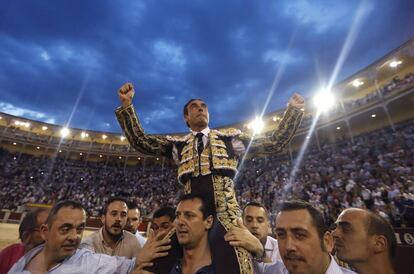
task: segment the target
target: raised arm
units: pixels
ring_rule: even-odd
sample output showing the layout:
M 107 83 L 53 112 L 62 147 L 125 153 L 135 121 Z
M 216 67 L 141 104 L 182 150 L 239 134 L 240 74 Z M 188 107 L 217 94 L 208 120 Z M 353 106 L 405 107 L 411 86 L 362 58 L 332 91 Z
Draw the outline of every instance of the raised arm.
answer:
M 132 104 L 132 99 L 135 93 L 132 83 L 125 83 L 118 91 L 118 95 L 120 99 L 122 106 L 116 109 L 115 113 L 118 121 L 128 140 L 131 146 L 135 148 L 136 150 L 145 154 L 163 156 L 168 157 L 172 157 L 172 144 L 164 137 L 146 134 L 145 133 L 137 116 L 134 108 Z
M 294 135 L 300 124 L 304 111 L 304 98 L 300 95 L 295 93 L 290 99 L 287 109 L 281 121 L 276 129 L 270 137 L 264 138 L 253 139 L 250 146 L 249 151 L 256 153 L 276 153 L 281 151 L 290 141 Z M 253 137 L 249 134 L 243 133 L 240 137 L 244 143 L 249 142 Z

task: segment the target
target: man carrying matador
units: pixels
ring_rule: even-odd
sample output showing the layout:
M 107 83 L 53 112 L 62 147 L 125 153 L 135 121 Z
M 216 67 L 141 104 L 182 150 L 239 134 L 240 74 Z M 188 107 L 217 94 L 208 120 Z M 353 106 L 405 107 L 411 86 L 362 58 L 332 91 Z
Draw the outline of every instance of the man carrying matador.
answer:
M 212 260 L 216 273 L 237 274 L 235 273 L 248 274 L 253 273 L 250 255 L 244 248 L 230 246 L 224 239 L 224 235 L 236 222 L 241 213 L 236 197 L 233 179 L 237 171 L 239 157 L 246 149 L 249 144 L 249 151 L 269 153 L 276 153 L 288 144 L 299 126 L 304 110 L 304 98 L 296 93 L 290 98 L 288 106 L 283 118 L 277 128 L 270 137 L 252 140 L 253 136 L 236 129 L 209 129 L 209 109 L 202 99 L 192 99 L 184 105 L 184 119 L 191 132 L 186 135 L 177 137 L 146 135 L 131 102 L 135 92 L 132 83 L 126 83 L 117 91 L 122 104 L 116 111 L 116 116 L 125 135 L 131 145 L 138 151 L 148 155 L 162 156 L 174 159 L 178 166 L 178 180 L 184 187 L 184 193 L 193 193 L 203 196 L 215 209 L 216 214 L 213 227 L 210 232 L 209 241 L 212 254 Z M 168 273 L 168 265 L 163 265 L 161 271 L 156 262 L 152 271 L 156 273 Z

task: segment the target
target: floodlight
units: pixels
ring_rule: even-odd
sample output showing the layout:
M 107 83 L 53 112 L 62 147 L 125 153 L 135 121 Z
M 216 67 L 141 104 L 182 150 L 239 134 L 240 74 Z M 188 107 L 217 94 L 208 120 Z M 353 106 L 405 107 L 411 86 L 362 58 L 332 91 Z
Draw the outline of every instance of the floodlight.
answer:
M 82 139 L 90 136 L 89 135 L 89 134 L 85 132 L 81 132 L 81 137 Z
M 123 141 L 127 138 L 123 136 L 120 136 L 120 140 Z
M 108 136 L 106 135 L 102 135 L 102 139 L 105 139 L 103 140 L 107 139 Z
M 42 126 L 42 130 L 44 131 L 48 129 L 48 127 L 46 126 Z
M 60 133 L 63 138 L 67 137 L 70 133 L 70 130 L 66 127 L 65 127 L 61 129 Z
M 272 120 L 275 122 L 280 120 L 281 118 L 277 116 L 273 116 Z
M 389 65 L 391 68 L 394 68 L 398 66 L 403 62 L 399 60 L 394 60 L 390 62 Z
M 335 102 L 335 99 L 332 93 L 328 90 L 322 90 L 313 98 L 313 102 L 318 111 L 322 112 L 327 111 L 334 106 Z
M 262 130 L 264 126 L 264 123 L 260 117 L 256 117 L 254 121 L 252 121 L 249 125 L 251 129 L 252 129 L 254 133 L 260 133 Z
M 352 83 L 353 86 L 357 88 L 362 85 L 365 83 L 358 79 L 355 79 Z

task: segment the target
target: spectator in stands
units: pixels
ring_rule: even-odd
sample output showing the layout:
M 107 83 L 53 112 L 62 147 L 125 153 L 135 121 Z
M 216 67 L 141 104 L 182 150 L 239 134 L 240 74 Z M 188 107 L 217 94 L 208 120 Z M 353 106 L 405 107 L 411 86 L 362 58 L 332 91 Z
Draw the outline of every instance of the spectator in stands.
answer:
M 175 210 L 174 208 L 169 206 L 165 206 L 160 208 L 154 212 L 152 222 L 152 229 L 158 233 L 164 233 L 168 231 L 172 228 L 174 227 L 175 214 Z
M 142 247 L 139 243 L 137 238 L 131 233 L 124 230 L 127 222 L 127 211 L 128 213 L 127 201 L 121 197 L 114 197 L 109 199 L 104 208 L 101 218 L 103 225 L 98 231 L 85 238 L 82 242 L 81 247 L 87 248 L 97 253 L 101 253 L 113 256 L 123 256 L 130 259 L 136 257 Z
M 19 227 L 19 237 L 22 243 L 13 244 L 3 249 L 0 253 L 0 274 L 7 273 L 10 269 L 23 255 L 44 242 L 40 234 L 40 226 L 45 223 L 48 215 L 48 210 L 43 208 L 39 208 L 26 214 L 21 223 Z
M 328 225 L 332 225 L 342 210 L 353 205 L 367 207 L 390 220 L 394 227 L 405 226 L 414 226 L 414 149 L 414 120 L 412 119 L 395 125 L 395 132 L 390 127 L 355 136 L 353 141 L 345 139 L 332 144 L 320 139 L 321 144 L 325 143 L 321 149 L 310 146 L 304 155 L 302 163 L 294 181 L 286 188 L 286 181 L 293 165 L 288 155 L 271 155 L 264 157 L 255 157 L 245 160 L 239 171 L 238 179 L 239 183 L 235 185 L 239 203 L 243 205 L 252 200 L 260 202 L 268 209 L 270 226 L 275 228 L 275 221 L 277 202 L 284 199 L 306 199 L 324 213 Z M 142 216 L 147 216 L 161 205 L 174 205 L 179 191 L 176 183 L 175 172 L 173 168 L 165 164 L 163 168 L 148 161 L 145 169 L 138 169 L 134 166 L 121 169 L 110 162 L 103 168 L 104 164 L 71 160 L 53 159 L 46 157 L 36 157 L 25 154 L 13 154 L 0 148 L 0 199 L 3 209 L 17 210 L 26 203 L 50 203 L 54 200 L 71 199 L 79 200 L 87 206 L 88 215 L 99 216 L 106 201 L 104 197 L 109 197 L 128 194 L 140 206 Z M 365 204 L 364 196 L 369 199 Z
M 151 239 L 145 247 L 141 256 L 131 260 L 124 257 L 110 256 L 103 254 L 94 253 L 87 249 L 78 249 L 79 245 L 82 239 L 83 232 L 86 224 L 86 213 L 84 207 L 78 202 L 69 200 L 65 200 L 56 204 L 51 210 L 45 224 L 40 227 L 41 236 L 45 240 L 45 244 L 34 248 L 22 257 L 12 268 L 8 274 L 19 274 L 28 272 L 33 273 L 73 273 L 90 274 L 94 273 L 98 274 L 105 273 L 131 273 L 138 274 L 143 266 L 148 265 L 150 261 L 161 256 L 165 255 L 165 251 L 169 249 L 168 240 Z
M 333 233 L 337 257 L 348 264 L 361 274 L 375 273 L 378 274 L 394 274 L 395 272 L 393 265 L 396 249 L 396 240 L 394 232 L 389 222 L 382 217 L 366 209 L 349 208 L 344 210 L 339 216 L 336 222 L 336 227 Z
M 276 233 L 278 241 L 279 249 L 284 264 L 290 274 L 302 273 L 353 273 L 352 271 L 338 266 L 335 260 L 330 254 L 333 248 L 333 239 L 325 224 L 322 213 L 310 204 L 306 202 L 298 201 L 285 202 L 280 205 L 279 212 L 276 219 Z M 277 264 L 265 265 L 264 273 L 282 273 L 283 267 L 278 261 Z
M 144 246 L 145 242 L 146 242 L 146 238 L 142 236 L 140 232 L 139 233 L 138 228 L 140 224 L 140 211 L 136 204 L 130 203 L 128 207 L 127 222 L 127 223 L 124 229 L 130 232 L 136 236 L 139 242 L 141 247 Z
M 266 256 L 263 260 L 266 263 L 281 261 L 281 258 L 279 253 L 277 240 L 269 236 L 268 234 L 270 227 L 268 213 L 267 209 L 261 204 L 257 202 L 250 202 L 246 204 L 243 210 L 243 223 L 252 234 L 259 239 L 264 248 Z
M 214 209 L 209 207 L 209 203 L 205 202 L 203 197 L 192 194 L 187 194 L 182 197 L 177 207 L 175 224 L 176 234 L 180 245 L 183 249 L 183 256 L 175 264 L 169 274 L 196 273 L 200 273 L 211 274 L 216 273 L 213 264 L 208 238 L 208 234 L 213 224 L 213 219 Z

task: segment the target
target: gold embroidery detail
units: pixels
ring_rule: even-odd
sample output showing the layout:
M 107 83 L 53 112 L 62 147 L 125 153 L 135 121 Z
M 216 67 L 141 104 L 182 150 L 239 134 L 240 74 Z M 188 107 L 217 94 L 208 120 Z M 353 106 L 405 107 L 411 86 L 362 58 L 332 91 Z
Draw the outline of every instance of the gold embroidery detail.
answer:
M 184 147 L 181 153 L 183 154 L 189 151 L 191 151 L 192 153 L 193 149 L 193 147 L 194 141 L 193 143 L 194 137 L 192 136 L 191 135 L 187 141 L 187 143 Z
M 233 137 L 238 135 L 242 133 L 241 132 L 239 129 L 231 128 L 228 128 L 224 129 L 212 130 L 213 133 L 219 136 L 229 137 Z
M 217 217 L 220 222 L 226 230 L 226 231 L 230 230 L 241 214 L 240 208 L 237 202 L 235 193 L 234 188 L 234 184 L 232 180 L 228 177 L 220 176 L 213 176 L 213 182 L 214 192 L 216 207 Z M 253 273 L 253 269 L 250 254 L 243 248 L 235 247 L 236 258 L 237 257 L 240 269 L 240 273 L 247 274 Z
M 189 161 L 185 163 L 179 165 L 178 170 L 178 179 L 180 182 L 181 177 L 186 174 L 193 173 L 194 171 L 194 165 L 193 161 Z
M 215 169 L 220 168 L 225 168 L 237 170 L 237 160 L 233 159 L 223 158 L 214 157 L 214 155 L 212 161 Z
M 191 136 L 189 136 L 193 134 L 186 134 L 188 135 L 180 136 L 173 136 L 167 135 L 166 138 L 168 141 L 175 142 L 184 142 L 188 140 Z
M 228 154 L 226 149 L 225 148 L 213 146 L 212 149 L 212 154 L 215 156 L 228 157 Z

